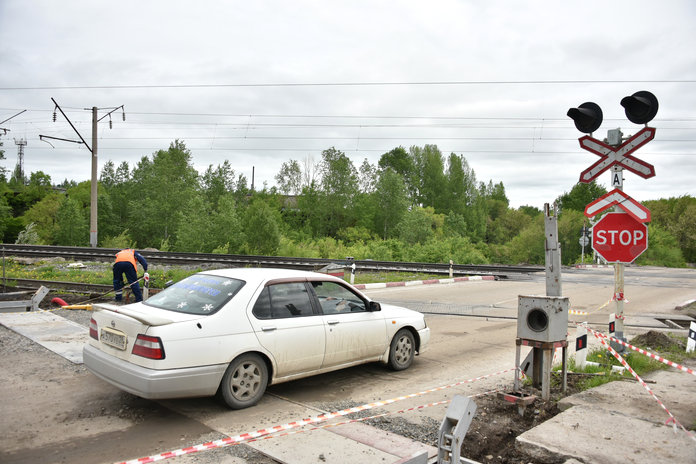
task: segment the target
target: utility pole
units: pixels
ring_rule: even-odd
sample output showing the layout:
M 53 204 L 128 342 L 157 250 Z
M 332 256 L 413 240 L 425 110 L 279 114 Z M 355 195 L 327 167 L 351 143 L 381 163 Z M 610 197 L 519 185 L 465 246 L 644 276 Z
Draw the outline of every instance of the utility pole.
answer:
M 85 108 L 92 111 L 92 146 L 90 147 L 55 100 L 51 98 L 55 106 L 53 117 L 53 121 L 56 122 L 56 109 L 60 111 L 81 141 L 77 141 L 42 135 L 39 136 L 41 140 L 48 139 L 66 141 L 85 145 L 92 154 L 91 167 L 90 213 L 90 247 L 97 247 L 98 235 L 98 149 L 98 123 L 104 118 L 109 117 L 109 126 L 112 127 L 111 114 L 120 109 L 122 112 L 123 121 L 125 121 L 125 111 L 123 105 L 113 108 L 100 118 L 98 116 L 99 107 Z
M 97 219 L 98 215 L 98 186 L 97 182 L 98 160 L 97 140 L 98 118 L 98 107 L 92 107 L 92 137 L 91 184 L 90 207 L 90 247 L 97 247 L 98 229 Z

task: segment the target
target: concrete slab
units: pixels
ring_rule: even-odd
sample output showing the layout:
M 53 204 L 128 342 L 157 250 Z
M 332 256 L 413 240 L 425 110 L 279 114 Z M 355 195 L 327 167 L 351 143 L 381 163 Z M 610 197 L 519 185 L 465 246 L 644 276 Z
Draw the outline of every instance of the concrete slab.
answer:
M 536 459 L 541 460 L 560 457 L 573 458 L 583 462 L 590 462 L 598 464 L 631 463 L 696 463 L 696 444 L 680 429 L 676 434 L 671 427 L 657 425 L 652 422 L 634 418 L 615 411 L 609 411 L 600 406 L 575 406 L 517 437 L 517 446 Z
M 82 350 L 89 337 L 89 330 L 85 327 L 50 312 L 41 312 L 34 312 L 4 313 L 0 315 L 0 324 L 26 337 L 76 364 L 83 364 Z
M 318 429 L 301 433 L 248 443 L 248 445 L 279 462 L 291 464 L 303 463 L 344 464 L 362 464 L 372 462 L 379 462 L 387 464 L 396 462 L 401 459 L 394 454 L 388 453 L 331 432 L 326 429 Z
M 649 462 L 672 463 L 696 463 L 696 441 L 679 428 L 675 432 L 673 427 L 664 425 L 669 416 L 640 383 L 629 381 L 616 381 L 562 399 L 559 403 L 563 413 L 517 437 L 517 443 L 524 451 L 541 460 L 552 456 L 574 458 L 583 462 L 604 463 L 642 463 Z M 648 386 L 681 424 L 688 428 L 696 422 L 696 405 L 693 400 L 693 395 L 696 390 L 696 378 L 692 375 L 674 369 L 667 371 L 658 371 L 644 377 L 655 382 Z
M 351 423 L 335 427 L 328 428 L 327 430 L 334 433 L 380 450 L 397 456 L 402 459 L 407 458 L 424 451 L 428 453 L 428 459 L 438 455 L 438 449 L 393 433 L 381 430 L 363 423 Z
M 563 410 L 576 406 L 602 407 L 606 409 L 662 425 L 669 416 L 649 394 L 642 385 L 634 381 L 616 381 L 570 396 L 559 401 L 559 408 Z M 693 396 L 696 391 L 696 376 L 674 369 L 666 371 L 657 371 L 645 376 L 645 380 L 655 382 L 647 384 L 653 392 L 663 403 L 668 410 L 686 427 L 696 423 L 696 405 Z

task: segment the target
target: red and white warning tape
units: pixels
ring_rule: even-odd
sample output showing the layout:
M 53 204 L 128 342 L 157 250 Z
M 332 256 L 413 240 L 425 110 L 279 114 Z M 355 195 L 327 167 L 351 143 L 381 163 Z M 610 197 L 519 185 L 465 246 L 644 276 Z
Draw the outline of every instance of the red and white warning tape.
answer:
M 696 441 L 696 436 L 685 428 L 667 408 L 663 403 L 643 380 L 630 366 L 621 355 L 614 350 L 607 342 L 608 337 L 588 327 L 587 330 L 591 332 L 607 349 L 634 377 L 658 403 L 662 408 L 670 417 L 670 418 L 665 421 L 665 425 L 672 425 L 676 434 L 677 426 L 681 428 L 692 440 Z
M 608 300 L 603 304 L 596 309 L 592 311 L 584 311 L 572 310 L 572 309 L 567 312 L 572 315 L 580 315 L 584 316 L 588 315 L 593 314 L 601 310 L 614 300 L 613 299 L 613 298 Z
M 287 432 L 278 434 L 268 435 L 255 439 L 244 441 L 247 443 L 269 439 L 282 437 L 322 429 L 335 427 L 379 418 L 394 414 L 400 414 L 425 409 L 431 407 L 447 404 L 451 402 L 451 400 L 445 400 L 415 407 L 400 410 L 393 412 L 388 412 L 367 417 L 360 418 L 313 427 L 301 430 L 294 430 Z M 473 398 L 496 393 L 501 390 L 497 389 L 474 395 L 469 395 L 469 398 Z
M 639 353 L 649 357 L 669 366 L 673 367 L 689 374 L 696 375 L 695 371 L 689 368 L 682 365 L 666 359 L 660 356 L 654 354 L 642 349 L 629 344 L 621 340 L 614 337 L 609 337 L 601 333 L 597 332 L 596 336 L 605 338 L 609 338 L 610 340 L 620 344 L 633 350 Z
M 261 438 L 279 432 L 293 429 L 311 424 L 321 423 L 334 418 L 391 404 L 396 402 L 455 387 L 461 385 L 478 381 L 515 370 L 515 367 L 490 374 L 426 390 L 416 393 L 345 409 L 340 411 L 333 412 L 263 429 L 217 440 L 206 443 L 170 451 L 159 454 L 127 461 L 121 461 L 116 464 L 138 464 L 155 462 L 170 458 L 191 454 L 201 451 L 224 447 Z

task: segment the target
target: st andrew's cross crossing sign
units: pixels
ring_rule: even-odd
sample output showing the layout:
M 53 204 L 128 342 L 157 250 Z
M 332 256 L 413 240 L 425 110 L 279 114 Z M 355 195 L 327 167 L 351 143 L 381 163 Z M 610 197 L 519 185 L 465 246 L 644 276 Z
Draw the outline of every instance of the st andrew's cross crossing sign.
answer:
M 638 221 L 629 214 L 612 212 L 605 215 L 592 227 L 592 248 L 609 263 L 631 263 L 648 248 L 648 230 L 646 225 Z
M 603 142 L 588 136 L 581 137 L 579 140 L 581 148 L 600 156 L 601 159 L 581 173 L 579 182 L 588 183 L 595 179 L 601 174 L 613 166 L 618 165 L 646 179 L 655 176 L 654 166 L 631 155 L 634 152 L 652 140 L 655 135 L 655 129 L 650 127 L 645 127 L 617 148 L 611 146 Z

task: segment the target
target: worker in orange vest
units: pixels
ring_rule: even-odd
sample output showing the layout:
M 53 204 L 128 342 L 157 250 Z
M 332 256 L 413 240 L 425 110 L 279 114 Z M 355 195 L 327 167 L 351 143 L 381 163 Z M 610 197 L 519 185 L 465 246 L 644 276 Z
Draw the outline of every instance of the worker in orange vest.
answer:
M 137 271 L 137 265 L 138 261 L 143 267 L 145 280 L 149 282 L 149 275 L 147 272 L 148 264 L 144 257 L 139 253 L 132 249 L 125 249 L 118 252 L 113 267 L 113 281 L 116 301 L 122 301 L 124 283 L 122 277 L 125 274 L 136 301 L 136 302 L 143 301 L 142 293 L 138 282 Z

